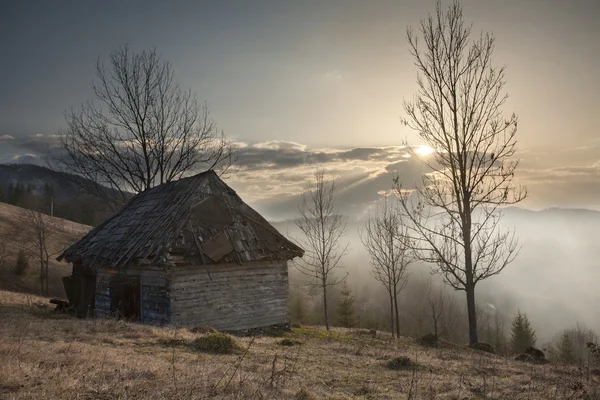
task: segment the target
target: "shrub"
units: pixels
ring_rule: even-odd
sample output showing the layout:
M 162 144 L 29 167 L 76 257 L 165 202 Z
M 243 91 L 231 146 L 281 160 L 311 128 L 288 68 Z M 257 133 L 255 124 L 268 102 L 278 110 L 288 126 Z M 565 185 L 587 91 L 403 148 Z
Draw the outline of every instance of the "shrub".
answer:
M 190 332 L 200 334 L 211 333 L 215 333 L 219 332 L 214 328 L 209 326 L 195 326 L 197 327 L 190 328 Z
M 432 333 L 428 333 L 420 338 L 418 343 L 422 346 L 427 347 L 438 347 L 438 336 Z
M 158 339 L 158 344 L 163 345 L 161 346 L 172 347 L 183 346 L 187 343 L 185 339 L 179 338 L 162 338 Z
M 207 335 L 194 340 L 190 344 L 191 348 L 196 351 L 221 354 L 232 354 L 241 350 L 241 346 L 229 335 L 221 333 L 211 333 Z
M 400 370 L 412 368 L 412 367 L 416 365 L 411 361 L 409 357 L 403 356 L 399 357 L 397 357 L 390 360 L 386 363 L 386 367 L 389 369 L 396 370 Z
M 312 393 L 308 392 L 304 387 L 297 392 L 296 393 L 294 397 L 295 400 L 313 400 L 316 398 L 315 397 Z
M 29 261 L 24 251 L 25 250 L 20 250 L 18 254 L 17 259 L 15 266 L 15 274 L 19 276 L 24 275 L 27 270 L 29 267 Z
M 297 341 L 287 338 L 283 339 L 279 342 L 279 345 L 283 346 L 287 346 L 289 347 L 302 344 L 301 342 Z
M 474 350 L 477 350 L 493 354 L 495 354 L 495 351 L 492 345 L 488 343 L 484 342 L 478 342 L 480 343 L 476 343 L 471 346 Z

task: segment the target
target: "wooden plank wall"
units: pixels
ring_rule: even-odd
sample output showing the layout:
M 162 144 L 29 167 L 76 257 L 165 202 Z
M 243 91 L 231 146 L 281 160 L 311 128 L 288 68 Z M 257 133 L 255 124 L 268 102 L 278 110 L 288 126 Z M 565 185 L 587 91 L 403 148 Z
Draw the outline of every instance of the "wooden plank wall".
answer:
M 170 323 L 170 306 L 171 308 L 169 282 L 167 278 L 167 274 L 161 270 L 145 270 L 141 271 L 142 279 L 142 322 L 146 324 L 157 325 L 163 325 Z
M 110 292 L 109 288 L 110 280 L 114 273 L 107 272 L 99 268 L 96 275 L 96 291 L 95 298 L 94 313 L 95 317 L 105 318 L 110 316 L 110 309 L 111 303 L 110 296 Z
M 154 325 L 162 325 L 170 323 L 170 301 L 169 284 L 166 273 L 160 269 L 126 269 L 120 273 L 133 276 L 139 276 L 141 280 L 141 299 L 142 306 L 141 315 L 142 323 Z M 112 269 L 98 269 L 96 281 L 96 294 L 95 311 L 94 313 L 96 317 L 109 317 L 111 304 L 110 293 L 110 280 L 118 275 L 116 270 Z
M 171 323 L 182 325 L 194 325 L 211 326 L 220 330 L 240 330 L 289 323 L 288 282 L 287 261 L 247 262 L 243 265 L 231 264 L 186 267 L 176 267 L 170 271 L 171 297 Z

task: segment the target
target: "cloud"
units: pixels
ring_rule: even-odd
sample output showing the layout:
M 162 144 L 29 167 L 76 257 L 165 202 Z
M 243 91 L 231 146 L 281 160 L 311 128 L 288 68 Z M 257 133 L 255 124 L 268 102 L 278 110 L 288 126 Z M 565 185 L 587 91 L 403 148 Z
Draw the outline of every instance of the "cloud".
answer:
M 12 160 L 12 163 L 21 164 L 39 164 L 40 162 L 39 157 L 34 154 L 29 153 L 27 154 L 17 155 L 13 156 Z
M 237 171 L 226 179 L 242 197 L 269 218 L 282 219 L 290 218 L 296 215 L 300 195 L 314 175 L 317 166 L 322 167 L 329 179 L 335 179 L 338 190 L 338 204 L 343 212 L 358 216 L 390 192 L 393 186 L 393 178 L 397 175 L 406 187 L 410 187 L 421 180 L 424 168 L 406 146 L 380 146 L 344 148 L 313 148 L 298 142 L 274 140 L 256 143 L 241 141 L 234 143 L 238 153 Z M 515 177 L 516 183 L 527 185 L 529 196 L 522 206 L 537 209 L 554 206 L 600 208 L 600 161 L 597 155 L 600 151 L 600 144 L 593 143 L 587 146 L 581 145 L 552 151 L 525 149 L 519 153 L 521 161 Z M 0 135 L 0 162 L 42 164 L 49 149 L 56 148 L 58 139 L 56 135 L 37 134 L 26 136 Z
M 359 216 L 372 205 L 384 198 L 393 189 L 393 178 L 398 175 L 401 181 L 410 186 L 417 182 L 424 171 L 420 162 L 411 156 L 409 149 L 403 146 L 363 147 L 344 149 L 312 149 L 300 143 L 277 141 L 251 144 L 245 143 L 238 147 L 238 171 L 227 180 L 241 195 L 269 218 L 284 219 L 295 216 L 302 192 L 313 177 L 317 166 L 323 168 L 328 179 L 335 179 L 338 195 L 337 204 L 341 211 L 346 214 Z

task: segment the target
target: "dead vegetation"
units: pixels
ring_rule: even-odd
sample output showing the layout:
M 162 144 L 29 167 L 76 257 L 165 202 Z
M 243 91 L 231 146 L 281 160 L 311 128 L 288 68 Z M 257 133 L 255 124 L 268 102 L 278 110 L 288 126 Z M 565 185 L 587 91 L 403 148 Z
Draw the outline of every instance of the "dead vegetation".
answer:
M 61 278 L 70 273 L 70 266 L 66 263 L 57 262 L 53 255 L 62 250 L 67 244 L 77 240 L 87 233 L 91 227 L 59 218 L 39 215 L 23 208 L 3 203 L 0 203 L 0 289 L 40 294 L 40 260 L 35 256 L 41 249 L 42 253 L 41 257 L 47 264 L 47 279 L 44 283 L 49 296 L 64 298 L 65 295 Z M 35 227 L 23 228 L 34 219 L 38 220 L 40 218 L 52 226 L 52 234 L 47 236 L 43 242 L 43 246 L 37 246 L 41 226 Z M 26 258 L 28 267 L 16 274 L 15 269 L 20 250 Z
M 389 334 L 381 333 L 374 337 L 345 329 L 334 329 L 330 332 L 314 327 L 296 326 L 284 339 L 301 342 L 301 346 L 281 346 L 282 337 L 230 337 L 240 348 L 231 354 L 217 354 L 195 350 L 189 345 L 216 334 L 174 327 L 152 327 L 113 320 L 80 320 L 54 313 L 45 298 L 7 292 L 0 292 L 0 395 L 1 399 L 203 399 L 207 398 L 226 399 L 471 399 L 600 399 L 598 387 L 600 376 L 576 368 L 552 364 L 544 365 L 518 362 L 509 358 L 472 350 L 462 346 L 435 348 L 422 348 L 409 338 L 392 339 Z M 397 370 L 387 369 L 386 364 L 396 359 L 408 361 L 408 367 Z

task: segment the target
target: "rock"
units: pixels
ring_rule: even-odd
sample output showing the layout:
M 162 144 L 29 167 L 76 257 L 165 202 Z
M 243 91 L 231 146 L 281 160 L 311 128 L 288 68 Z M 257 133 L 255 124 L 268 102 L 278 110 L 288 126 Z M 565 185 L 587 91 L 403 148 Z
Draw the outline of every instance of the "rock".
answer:
M 523 353 L 518 355 L 514 358 L 517 362 L 518 361 L 528 362 L 536 364 L 547 364 L 551 362 L 545 358 L 535 357 L 531 355 L 526 353 Z
M 519 361 L 528 362 L 532 362 L 533 360 L 533 359 L 530 355 L 523 353 L 521 353 L 514 358 L 514 360 Z
M 67 311 L 70 307 L 70 303 L 67 301 L 62 300 L 53 298 L 49 300 L 49 303 L 56 305 L 54 311 L 59 312 L 63 312 Z
M 438 345 L 438 338 L 435 334 L 431 333 L 428 333 L 420 338 L 418 343 L 422 346 L 427 347 L 437 347 Z
M 477 350 L 493 354 L 495 354 L 495 351 L 492 345 L 488 343 L 484 342 L 478 342 L 480 343 L 476 343 L 471 346 L 474 350 Z
M 527 354 L 534 358 L 540 359 L 544 359 L 546 358 L 544 353 L 540 350 L 530 346 L 525 350 L 525 354 Z

